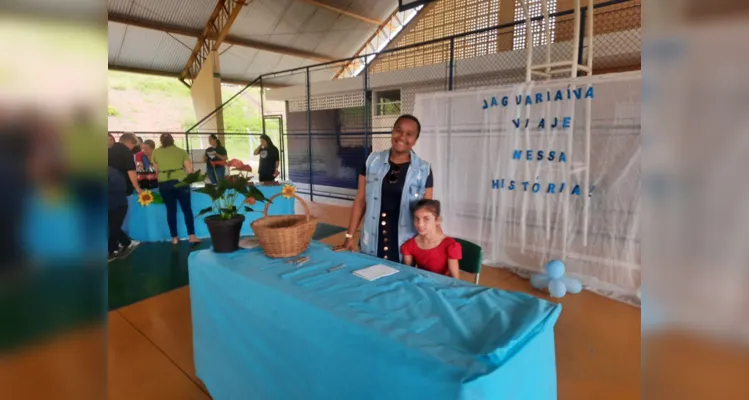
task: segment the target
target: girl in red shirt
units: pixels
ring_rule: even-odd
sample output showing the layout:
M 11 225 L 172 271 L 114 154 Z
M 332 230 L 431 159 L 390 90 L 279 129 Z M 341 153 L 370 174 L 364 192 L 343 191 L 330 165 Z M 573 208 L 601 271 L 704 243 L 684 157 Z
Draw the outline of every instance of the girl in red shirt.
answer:
M 462 257 L 462 249 L 459 243 L 444 234 L 441 228 L 440 201 L 425 199 L 418 202 L 414 210 L 414 224 L 418 235 L 404 243 L 401 249 L 404 264 L 448 276 L 459 279 L 459 261 Z

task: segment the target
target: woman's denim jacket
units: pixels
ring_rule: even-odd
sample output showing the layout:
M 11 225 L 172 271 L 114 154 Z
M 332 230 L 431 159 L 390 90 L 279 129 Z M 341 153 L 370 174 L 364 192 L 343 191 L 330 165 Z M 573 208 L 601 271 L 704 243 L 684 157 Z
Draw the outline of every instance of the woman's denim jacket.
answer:
M 365 192 L 366 204 L 360 242 L 360 248 L 362 253 L 376 256 L 380 224 L 382 182 L 390 170 L 390 149 L 384 151 L 371 153 L 366 162 L 366 188 Z M 411 209 L 414 204 L 424 198 L 425 187 L 430 168 L 429 163 L 419 158 L 412 150 L 410 154 L 411 159 L 409 168 L 406 174 L 401 200 L 398 227 L 398 250 L 409 239 L 416 235 Z

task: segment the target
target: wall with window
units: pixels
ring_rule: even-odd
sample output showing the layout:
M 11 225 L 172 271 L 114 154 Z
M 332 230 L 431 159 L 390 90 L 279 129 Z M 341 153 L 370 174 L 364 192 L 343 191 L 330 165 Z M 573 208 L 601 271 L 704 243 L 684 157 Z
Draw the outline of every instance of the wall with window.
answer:
M 624 31 L 639 28 L 641 25 L 641 0 L 630 1 L 596 10 L 594 22 L 594 35 L 607 33 Z M 569 28 L 564 27 L 565 24 L 571 25 L 572 16 L 559 17 L 556 22 L 558 35 L 557 33 L 558 40 L 569 40 L 573 34 L 573 30 Z M 569 10 L 574 8 L 574 0 L 556 0 L 558 11 Z M 598 4 L 603 3 L 608 0 L 594 0 L 594 4 Z M 588 0 L 581 0 L 581 6 L 585 6 Z
M 499 19 L 500 0 L 440 0 L 425 7 L 397 38 L 390 42 L 387 48 L 396 48 L 493 26 L 498 24 Z M 390 71 L 442 63 L 449 59 L 449 47 L 446 42 L 435 44 L 389 54 L 375 58 L 370 68 L 370 73 Z M 456 58 L 464 55 L 477 56 L 489 54 L 496 52 L 497 31 L 475 37 L 468 41 L 461 42 L 455 49 Z
M 310 89 L 313 94 L 308 103 L 306 86 L 279 88 L 265 94 L 268 100 L 287 101 L 289 170 L 292 179 L 301 184 L 300 189 L 307 192 L 311 165 L 315 193 L 337 197 L 352 197 L 355 190 L 357 169 L 368 152 L 388 149 L 390 145 L 390 132 L 398 114 L 413 113 L 417 94 L 448 91 L 451 83 L 454 90 L 518 83 L 525 80 L 526 60 L 525 47 L 525 26 L 520 25 L 454 39 L 453 70 L 449 69 L 450 41 L 445 41 L 377 56 L 370 66 L 366 80 L 363 76 L 312 83 Z M 394 48 L 524 19 L 524 15 L 516 10 L 515 0 L 441 0 L 427 6 L 388 47 Z M 639 68 L 641 47 L 640 36 L 640 1 L 629 1 L 614 7 L 599 8 L 595 12 L 594 71 L 598 73 L 623 71 Z M 552 61 L 571 58 L 573 46 L 570 35 L 574 28 L 570 17 L 560 17 L 553 22 Z M 572 4 L 570 0 L 550 1 L 550 12 L 568 9 Z M 307 136 L 307 103 L 311 107 L 312 139 Z M 539 26 L 533 26 L 537 45 L 543 42 Z M 535 16 L 540 13 L 540 2 L 534 1 L 531 5 Z M 535 62 L 540 63 L 545 55 L 545 51 L 536 51 Z M 364 104 L 372 105 L 369 110 L 365 110 Z
M 425 7 L 420 13 L 386 48 L 396 48 L 489 27 L 524 19 L 522 8 L 517 0 L 441 0 Z M 607 44 L 614 47 L 619 43 L 624 45 L 640 41 L 641 12 L 641 0 L 632 0 L 595 10 L 594 35 L 620 33 Z M 454 46 L 454 61 L 525 48 L 525 23 L 515 26 L 456 39 Z M 369 69 L 369 74 L 408 69 L 428 65 L 440 64 L 449 60 L 450 48 L 448 40 L 416 48 L 385 54 L 374 59 Z M 574 15 L 569 15 L 552 19 L 552 42 L 571 41 L 574 30 Z M 640 60 L 604 60 L 594 67 L 601 72 L 640 69 Z M 550 13 L 571 10 L 574 6 L 574 0 L 547 0 Z M 534 46 L 543 45 L 545 41 L 541 21 L 533 22 L 531 28 L 534 33 Z M 541 0 L 528 0 L 531 17 L 542 15 Z M 553 59 L 568 58 L 569 54 L 554 54 Z M 609 0 L 595 0 L 594 4 L 604 3 Z M 587 0 L 581 0 L 581 6 L 587 5 Z

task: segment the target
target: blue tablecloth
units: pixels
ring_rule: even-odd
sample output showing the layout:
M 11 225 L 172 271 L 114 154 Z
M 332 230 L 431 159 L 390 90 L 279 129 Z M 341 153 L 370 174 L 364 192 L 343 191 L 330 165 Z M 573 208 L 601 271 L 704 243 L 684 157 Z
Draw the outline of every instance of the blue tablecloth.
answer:
M 326 246 L 313 242 L 306 253 L 312 260 L 300 267 L 267 258 L 260 249 L 242 250 L 228 254 L 217 254 L 207 250 L 192 253 L 188 261 L 192 312 L 195 371 L 214 399 L 370 399 L 374 400 L 417 399 L 556 399 L 556 374 L 553 329 L 562 307 L 529 295 L 482 287 L 360 254 L 334 252 Z M 370 282 L 354 276 L 351 271 L 383 262 L 400 270 L 397 274 Z M 346 264 L 345 269 L 329 272 L 330 267 Z
M 44 262 L 48 266 L 66 265 L 66 262 L 79 260 L 83 257 L 91 256 L 101 259 L 107 242 L 107 220 L 106 216 L 107 208 L 105 203 L 98 209 L 85 209 L 80 204 L 76 204 L 70 201 L 54 202 L 48 202 L 39 194 L 35 194 L 29 197 L 28 202 L 23 211 L 23 223 L 19 230 L 20 241 L 26 254 L 31 260 Z
M 146 207 L 141 206 L 137 201 L 137 194 L 128 197 L 129 205 L 128 213 L 122 229 L 132 238 L 136 240 L 148 242 L 167 241 L 172 239 L 166 220 L 166 207 L 162 204 L 152 204 Z M 294 198 L 288 199 L 277 197 L 269 208 L 269 215 L 289 215 L 294 214 Z M 253 234 L 250 223 L 263 216 L 264 203 L 256 203 L 252 208 L 256 211 L 244 213 L 246 219 L 242 226 L 241 235 L 245 236 Z M 192 211 L 194 215 L 203 209 L 211 205 L 210 197 L 204 194 L 192 191 Z M 211 237 L 204 221 L 205 216 L 195 218 L 195 233 L 197 237 L 202 238 Z M 179 238 L 184 238 L 188 236 L 182 212 L 178 205 L 177 217 Z M 258 186 L 261 192 L 268 198 L 280 192 L 284 186 Z M 242 209 L 240 196 L 235 204 Z

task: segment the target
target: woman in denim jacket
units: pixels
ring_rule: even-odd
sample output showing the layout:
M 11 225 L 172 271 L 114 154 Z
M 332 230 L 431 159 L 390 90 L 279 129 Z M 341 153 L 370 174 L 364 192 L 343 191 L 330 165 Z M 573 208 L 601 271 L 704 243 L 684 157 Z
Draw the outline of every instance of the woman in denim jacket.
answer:
M 400 261 L 400 246 L 416 234 L 411 211 L 411 207 L 420 199 L 432 199 L 433 177 L 429 163 L 419 158 L 412 149 L 419 137 L 421 127 L 417 118 L 408 114 L 399 116 L 394 125 L 391 140 L 391 148 L 385 151 L 371 153 L 359 172 L 357 194 L 353 205 L 345 241 L 337 250 L 354 250 L 354 241 L 353 236 L 359 224 L 363 221 L 359 246 L 362 253 L 393 261 Z

